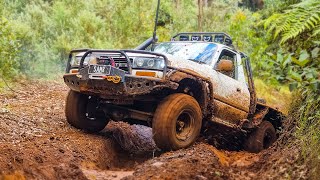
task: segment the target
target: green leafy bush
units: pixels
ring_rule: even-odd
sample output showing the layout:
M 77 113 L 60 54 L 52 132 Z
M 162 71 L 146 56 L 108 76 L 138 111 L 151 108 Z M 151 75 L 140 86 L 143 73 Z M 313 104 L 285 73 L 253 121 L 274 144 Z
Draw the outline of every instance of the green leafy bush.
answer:
M 5 78 L 14 76 L 17 72 L 15 71 L 18 69 L 18 65 L 19 65 L 16 60 L 16 57 L 19 50 L 20 45 L 14 32 L 9 21 L 5 18 L 4 17 L 0 17 L 0 59 L 1 57 L 0 64 L 0 76 L 5 77 Z
M 271 77 L 282 83 L 290 83 L 291 90 L 298 88 L 303 88 L 307 87 L 314 91 L 319 91 L 320 87 L 319 73 L 320 67 L 320 57 L 319 53 L 320 49 L 319 46 L 320 42 L 318 40 L 320 37 L 320 1 L 314 0 L 306 0 L 297 4 L 291 5 L 282 13 L 275 13 L 264 21 L 264 27 L 268 30 L 268 34 L 273 37 L 272 41 L 273 41 L 267 50 L 270 57 L 270 61 L 268 61 L 267 66 L 273 68 L 275 73 Z
M 276 80 L 282 83 L 288 83 L 291 90 L 298 88 L 310 87 L 314 91 L 318 91 L 320 87 L 319 73 L 320 65 L 319 56 L 320 58 L 320 52 L 319 54 L 320 48 L 316 46 L 310 53 L 306 50 L 302 50 L 296 54 L 298 54 L 296 57 L 295 53 L 290 53 L 286 52 L 282 49 L 277 50 L 277 54 L 269 53 L 268 54 L 270 57 L 270 61 L 268 62 L 268 66 L 272 67 L 274 74 L 272 78 L 276 78 Z
M 68 0 L 46 1 L 40 0 L 30 1 L 26 0 L 22 1 L 11 1 L 3 0 L 4 6 L 0 7 L 6 17 L 12 21 L 19 40 L 21 44 L 20 51 L 16 57 L 16 61 L 19 65 L 19 71 L 30 76 L 34 76 L 47 78 L 58 72 L 63 72 L 68 52 L 74 48 L 84 48 L 82 47 L 108 49 L 133 48 L 148 38 L 152 36 L 156 4 L 156 0 L 151 1 L 141 0 L 137 1 L 129 0 L 120 1 L 104 0 L 81 0 L 77 1 L 73 0 Z M 267 41 L 261 30 L 256 25 L 261 19 L 260 13 L 253 13 L 248 10 L 237 8 L 237 0 L 223 1 L 225 0 L 219 0 L 204 8 L 204 14 L 203 31 L 223 31 L 228 33 L 233 37 L 235 45 L 241 50 L 248 53 L 251 57 L 255 68 L 258 70 L 262 69 L 264 60 L 268 57 L 264 52 L 267 46 Z M 178 1 L 165 0 L 161 1 L 160 22 L 158 29 L 158 35 L 161 41 L 169 41 L 171 36 L 179 32 L 188 31 L 197 31 L 198 27 L 198 10 L 196 2 L 192 0 Z M 190 13 L 185 13 L 186 9 Z M 262 73 L 256 73 L 257 76 Z
M 122 1 L 104 0 L 64 0 L 50 1 L 38 0 L 30 1 L 26 0 L 20 1 L 15 1 L 1 0 L 0 12 L 13 24 L 12 29 L 14 29 L 21 45 L 19 53 L 15 58 L 16 65 L 17 70 L 30 76 L 35 76 L 44 78 L 48 78 L 59 72 L 63 72 L 68 52 L 74 48 L 118 49 L 123 48 L 133 48 L 148 38 L 152 36 L 154 17 L 156 6 L 156 1 L 138 0 L 140 1 L 126 0 Z M 164 0 L 161 5 L 162 19 L 163 25 L 157 30 L 161 40 L 169 40 L 171 35 L 181 30 L 188 31 L 196 26 L 196 8 L 194 0 L 187 0 L 179 3 L 179 7 L 176 8 L 171 0 Z M 184 13 L 185 8 L 194 13 Z

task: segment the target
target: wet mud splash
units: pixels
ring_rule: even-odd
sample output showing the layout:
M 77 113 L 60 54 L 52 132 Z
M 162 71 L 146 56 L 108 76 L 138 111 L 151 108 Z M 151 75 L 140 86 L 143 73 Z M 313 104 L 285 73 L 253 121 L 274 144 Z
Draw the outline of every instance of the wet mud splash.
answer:
M 171 152 L 156 152 L 153 158 L 153 152 L 156 148 L 150 137 L 151 129 L 144 128 L 139 125 L 129 125 L 125 123 L 119 123 L 111 122 L 104 131 L 98 134 L 88 134 L 70 127 L 67 123 L 64 116 L 64 103 L 68 89 L 60 82 L 28 82 L 20 82 L 20 87 L 16 89 L 16 93 L 8 92 L 0 94 L 0 179 L 113 179 L 246 179 L 289 179 L 306 178 L 308 173 L 307 168 L 299 163 L 299 149 L 297 145 L 283 146 L 286 140 L 280 141 L 271 148 L 258 154 L 253 154 L 245 152 L 221 149 L 220 144 L 208 142 L 208 138 L 214 142 L 217 138 L 213 136 L 209 138 L 207 136 L 189 148 Z

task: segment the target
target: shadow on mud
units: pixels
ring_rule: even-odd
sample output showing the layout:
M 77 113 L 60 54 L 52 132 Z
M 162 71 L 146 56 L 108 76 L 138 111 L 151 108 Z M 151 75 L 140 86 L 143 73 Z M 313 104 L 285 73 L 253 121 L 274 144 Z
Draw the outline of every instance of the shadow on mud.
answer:
M 123 160 L 136 160 L 141 162 L 154 157 L 159 156 L 164 152 L 157 148 L 155 143 L 152 137 L 152 129 L 149 127 L 135 124 L 131 125 L 125 122 L 117 122 L 111 121 L 106 128 L 104 134 L 113 140 L 115 149 L 119 155 Z M 219 149 L 227 150 L 232 151 L 238 151 L 242 150 L 242 145 L 244 141 L 245 137 L 244 133 L 240 132 L 220 126 L 216 124 L 211 123 L 206 125 L 206 127 L 201 134 L 197 142 L 204 142 L 214 146 Z
M 243 150 L 243 144 L 246 137 L 246 134 L 242 132 L 229 128 L 227 128 L 224 126 L 217 124 L 212 123 L 208 123 L 203 131 L 203 132 L 199 140 L 199 141 L 207 143 L 211 145 L 212 145 L 218 149 L 221 149 L 231 151 L 239 151 Z
M 121 121 L 117 122 L 111 121 L 104 130 L 97 135 L 103 138 L 108 139 L 103 143 L 103 151 L 96 155 L 101 156 L 96 164 L 102 169 L 120 169 L 129 170 L 133 168 L 137 165 L 142 163 L 147 160 L 160 155 L 160 153 L 157 148 L 152 138 L 152 129 L 146 126 L 140 125 L 131 125 L 127 123 Z

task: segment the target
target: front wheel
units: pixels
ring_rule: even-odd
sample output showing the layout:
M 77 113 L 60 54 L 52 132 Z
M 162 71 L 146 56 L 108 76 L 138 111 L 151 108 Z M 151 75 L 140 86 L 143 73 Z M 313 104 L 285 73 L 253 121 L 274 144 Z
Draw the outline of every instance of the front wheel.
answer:
M 247 151 L 256 153 L 268 148 L 277 140 L 276 131 L 273 125 L 268 121 L 263 121 L 249 136 L 245 143 L 244 148 Z
M 95 109 L 97 106 L 97 98 L 83 94 L 70 90 L 67 96 L 66 102 L 65 111 L 66 118 L 68 123 L 77 128 L 80 129 L 90 132 L 98 132 L 102 130 L 107 125 L 108 121 L 108 120 L 103 112 Z
M 200 107 L 198 103 L 194 98 L 190 96 L 185 94 L 178 93 L 170 95 L 163 100 L 159 105 L 156 110 L 153 120 L 152 125 L 153 134 L 155 142 L 160 149 L 167 150 L 175 150 L 188 147 L 194 143 L 200 133 L 202 121 L 202 115 Z

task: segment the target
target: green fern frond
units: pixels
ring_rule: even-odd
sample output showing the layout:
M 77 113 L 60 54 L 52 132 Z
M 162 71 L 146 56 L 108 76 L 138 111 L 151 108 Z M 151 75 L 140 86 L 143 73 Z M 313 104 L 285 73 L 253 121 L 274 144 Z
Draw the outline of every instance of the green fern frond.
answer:
M 270 30 L 270 25 L 273 25 L 275 20 L 276 21 L 277 21 L 281 15 L 282 14 L 278 14 L 276 13 L 274 14 L 264 21 L 264 28 L 267 29 L 269 27 Z M 272 30 L 274 28 L 273 26 Z
M 290 6 L 290 9 L 286 10 L 283 14 L 275 14 L 270 17 L 264 21 L 264 25 L 265 29 L 268 29 L 268 33 L 273 33 L 274 37 L 275 38 L 279 36 L 281 37 L 280 44 L 284 43 L 291 39 L 296 37 L 305 32 L 310 31 L 313 33 L 313 36 L 320 34 L 320 26 L 319 28 L 320 20 L 320 0 L 307 0 L 302 2 L 295 5 Z
M 312 37 L 319 35 L 320 35 L 320 24 L 314 29 L 317 29 L 313 31 Z

